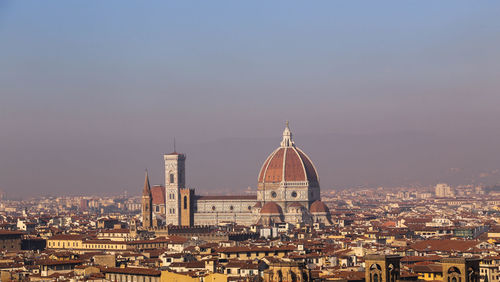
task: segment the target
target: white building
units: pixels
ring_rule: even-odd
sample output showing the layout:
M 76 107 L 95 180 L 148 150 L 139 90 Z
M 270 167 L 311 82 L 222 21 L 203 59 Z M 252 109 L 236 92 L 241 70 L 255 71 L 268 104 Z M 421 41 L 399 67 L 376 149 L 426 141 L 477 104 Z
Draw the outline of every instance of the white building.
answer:
M 435 186 L 435 191 L 436 197 L 441 197 L 439 198 L 446 197 L 454 197 L 455 195 L 453 190 L 449 185 L 444 183 L 440 183 Z

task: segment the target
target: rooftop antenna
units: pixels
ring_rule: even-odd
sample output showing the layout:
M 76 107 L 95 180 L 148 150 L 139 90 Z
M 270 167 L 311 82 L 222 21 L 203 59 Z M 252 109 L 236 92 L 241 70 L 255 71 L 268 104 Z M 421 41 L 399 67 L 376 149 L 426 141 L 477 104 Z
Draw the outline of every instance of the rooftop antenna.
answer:
M 176 141 L 174 136 L 173 144 L 174 152 L 176 152 Z

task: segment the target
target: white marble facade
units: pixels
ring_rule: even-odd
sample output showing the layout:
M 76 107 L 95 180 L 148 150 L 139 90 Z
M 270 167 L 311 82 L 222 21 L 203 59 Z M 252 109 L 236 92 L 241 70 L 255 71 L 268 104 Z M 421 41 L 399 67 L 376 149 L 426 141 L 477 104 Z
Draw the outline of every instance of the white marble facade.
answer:
M 307 155 L 295 146 L 292 135 L 287 123 L 280 146 L 266 159 L 259 175 L 259 188 L 254 196 L 194 196 L 192 208 L 194 225 L 217 225 L 229 222 L 234 222 L 244 225 L 249 225 L 261 222 L 261 217 L 270 211 L 261 210 L 265 203 L 274 202 L 280 206 L 280 216 L 274 218 L 282 218 L 285 222 L 294 223 L 310 223 L 315 221 L 315 214 L 309 210 L 313 202 L 320 201 L 320 192 L 319 181 L 315 167 Z M 179 190 L 185 187 L 185 158 L 183 154 L 172 153 L 164 156 L 165 168 L 166 224 L 180 225 L 180 213 Z

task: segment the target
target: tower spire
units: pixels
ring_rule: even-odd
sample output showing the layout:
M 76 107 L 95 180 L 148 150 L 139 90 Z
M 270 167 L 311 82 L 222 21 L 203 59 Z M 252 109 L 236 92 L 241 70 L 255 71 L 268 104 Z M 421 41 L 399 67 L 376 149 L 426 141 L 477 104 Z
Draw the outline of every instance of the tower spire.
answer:
M 292 134 L 289 128 L 289 123 L 287 119 L 286 124 L 286 126 L 283 132 L 283 138 L 281 143 L 281 147 L 289 147 L 294 146 L 294 142 L 292 138 Z
M 147 169 L 146 168 L 145 175 L 145 179 L 143 191 L 143 196 L 151 196 L 151 192 L 150 187 L 148 173 Z

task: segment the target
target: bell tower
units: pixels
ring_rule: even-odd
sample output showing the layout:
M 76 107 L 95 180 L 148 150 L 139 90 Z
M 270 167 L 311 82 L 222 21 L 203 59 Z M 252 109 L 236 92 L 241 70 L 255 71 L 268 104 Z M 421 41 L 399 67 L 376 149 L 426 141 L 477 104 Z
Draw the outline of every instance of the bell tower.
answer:
M 148 175 L 147 170 L 145 174 L 145 179 L 142 197 L 142 209 L 143 227 L 145 228 L 152 227 L 152 197 L 151 192 Z
M 185 160 L 186 158 L 184 154 L 180 154 L 174 151 L 173 153 L 167 154 L 164 155 L 165 171 L 165 183 L 166 211 L 166 225 L 180 225 L 180 189 L 185 188 Z

